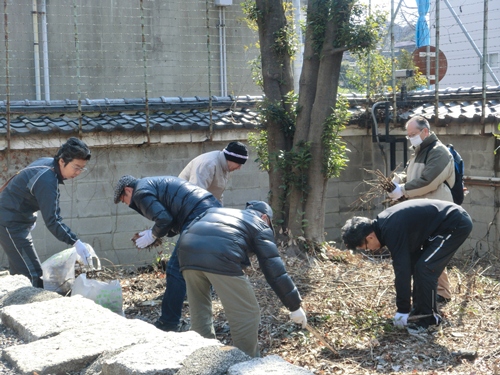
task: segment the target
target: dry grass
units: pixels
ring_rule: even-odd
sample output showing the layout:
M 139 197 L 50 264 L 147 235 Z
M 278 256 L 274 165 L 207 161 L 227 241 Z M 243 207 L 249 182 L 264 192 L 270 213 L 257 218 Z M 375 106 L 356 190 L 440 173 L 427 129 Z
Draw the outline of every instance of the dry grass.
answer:
M 419 335 L 411 335 L 404 331 L 395 330 L 390 321 L 395 312 L 395 294 L 393 284 L 393 272 L 390 259 L 383 255 L 376 256 L 342 251 L 332 247 L 327 249 L 325 260 L 321 262 L 312 258 L 300 259 L 282 254 L 288 271 L 302 294 L 304 308 L 308 315 L 309 324 L 333 347 L 335 353 L 330 350 L 308 330 L 299 328 L 289 321 L 288 313 L 265 280 L 256 263 L 248 273 L 254 286 L 261 308 L 262 321 L 259 336 L 262 355 L 277 354 L 291 363 L 311 370 L 316 374 L 474 374 L 500 374 L 500 269 L 497 263 L 470 264 L 465 261 L 455 261 L 449 269 L 449 276 L 454 288 L 454 294 L 451 302 L 442 307 L 443 325 L 436 331 Z M 160 312 L 159 303 L 163 293 L 164 276 L 161 270 L 121 275 L 124 294 L 124 307 L 127 317 L 153 322 Z M 214 301 L 215 322 L 218 339 L 225 343 L 231 343 L 222 308 L 215 296 Z M 185 315 L 189 317 L 189 310 L 186 304 Z

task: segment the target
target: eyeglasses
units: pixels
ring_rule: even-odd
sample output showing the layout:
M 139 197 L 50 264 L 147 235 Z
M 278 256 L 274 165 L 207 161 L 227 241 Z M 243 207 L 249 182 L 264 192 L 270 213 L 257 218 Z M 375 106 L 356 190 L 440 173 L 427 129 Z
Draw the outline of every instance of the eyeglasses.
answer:
M 423 132 L 424 129 L 420 130 L 417 134 L 410 135 L 409 133 L 406 137 L 408 139 L 413 138 L 419 135 Z
M 83 172 L 87 171 L 87 168 L 83 167 L 84 168 L 74 165 L 75 164 L 70 164 L 73 169 L 78 172 Z

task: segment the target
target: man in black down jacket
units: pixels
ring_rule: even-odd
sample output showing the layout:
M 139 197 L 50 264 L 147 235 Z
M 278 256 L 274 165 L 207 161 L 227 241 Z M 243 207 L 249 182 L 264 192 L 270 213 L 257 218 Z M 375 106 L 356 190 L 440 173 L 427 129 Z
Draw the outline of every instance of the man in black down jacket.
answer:
M 253 357 L 259 357 L 258 340 L 258 328 L 260 320 L 260 309 L 250 282 L 243 272 L 243 268 L 250 265 L 249 255 L 254 253 L 257 257 L 261 269 L 267 281 L 282 302 L 291 312 L 291 319 L 305 327 L 307 322 L 305 313 L 301 306 L 301 297 L 296 287 L 286 271 L 275 244 L 272 226 L 272 210 L 267 203 L 260 201 L 250 201 L 245 210 L 225 208 L 211 208 L 197 218 L 187 227 L 178 240 L 179 258 L 181 269 L 187 285 L 187 292 L 190 310 L 192 329 L 207 338 L 216 338 L 213 323 L 210 287 L 212 285 L 220 299 L 229 323 L 234 345 L 247 354 Z
M 31 233 L 35 226 L 37 217 L 37 211 L 40 211 L 47 228 L 58 240 L 75 247 L 82 260 L 87 264 L 90 253 L 86 245 L 63 223 L 60 214 L 59 195 L 59 185 L 64 184 L 64 180 L 75 178 L 86 170 L 85 166 L 91 157 L 91 152 L 85 143 L 77 138 L 71 137 L 59 149 L 54 157 L 40 158 L 21 170 L 7 182 L 0 194 L 0 243 L 8 258 L 11 275 L 21 274 L 29 278 L 33 286 L 43 288 L 41 263 L 33 244 Z
M 211 193 L 180 178 L 172 176 L 152 177 L 147 177 L 139 179 L 129 175 L 121 176 L 115 188 L 114 199 L 115 204 L 121 201 L 148 219 L 155 222 L 154 226 L 150 229 L 140 232 L 140 237 L 136 241 L 137 248 L 145 248 L 153 243 L 155 239 L 167 236 L 172 237 L 178 234 L 196 217 L 211 207 L 221 207 L 220 203 Z M 182 311 L 183 302 L 186 295 L 186 284 L 179 269 L 178 252 L 178 243 L 172 252 L 167 266 L 166 289 L 163 298 L 161 315 L 154 325 L 158 328 L 167 331 L 181 331 L 185 328 L 180 322 Z
M 394 325 L 400 329 L 408 325 L 408 316 L 413 315 L 424 315 L 410 327 L 420 331 L 431 325 L 439 325 L 441 321 L 436 302 L 436 291 L 438 277 L 473 229 L 471 218 L 463 208 L 453 203 L 435 199 L 415 199 L 400 203 L 383 211 L 373 220 L 363 217 L 354 217 L 346 222 L 342 230 L 342 239 L 348 249 L 376 250 L 384 246 L 388 248 L 391 254 L 395 276 L 395 283 L 397 312 L 394 318 Z M 410 287 L 413 275 L 413 291 Z

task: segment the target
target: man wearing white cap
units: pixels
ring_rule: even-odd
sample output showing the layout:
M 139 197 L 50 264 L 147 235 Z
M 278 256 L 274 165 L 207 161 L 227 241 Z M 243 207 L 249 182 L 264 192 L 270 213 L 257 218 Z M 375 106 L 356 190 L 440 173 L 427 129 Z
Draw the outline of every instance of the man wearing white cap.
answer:
M 223 193 L 226 187 L 229 177 L 229 173 L 239 169 L 248 159 L 248 151 L 246 146 L 240 142 L 230 142 L 222 151 L 217 150 L 205 153 L 198 156 L 189 162 L 179 175 L 179 177 L 191 183 L 207 190 L 211 193 L 222 203 L 223 198 Z

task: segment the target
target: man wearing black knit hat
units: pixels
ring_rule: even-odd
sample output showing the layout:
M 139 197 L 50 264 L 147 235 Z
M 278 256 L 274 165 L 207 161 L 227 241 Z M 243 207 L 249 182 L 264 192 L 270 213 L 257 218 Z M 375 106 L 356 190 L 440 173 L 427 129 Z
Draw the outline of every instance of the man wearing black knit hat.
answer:
M 226 187 L 229 177 L 230 172 L 240 169 L 243 164 L 248 160 L 248 151 L 246 146 L 240 142 L 230 142 L 222 151 L 213 151 L 202 154 L 190 161 L 179 175 L 179 177 L 191 183 L 207 190 L 211 193 L 222 203 L 223 193 Z

